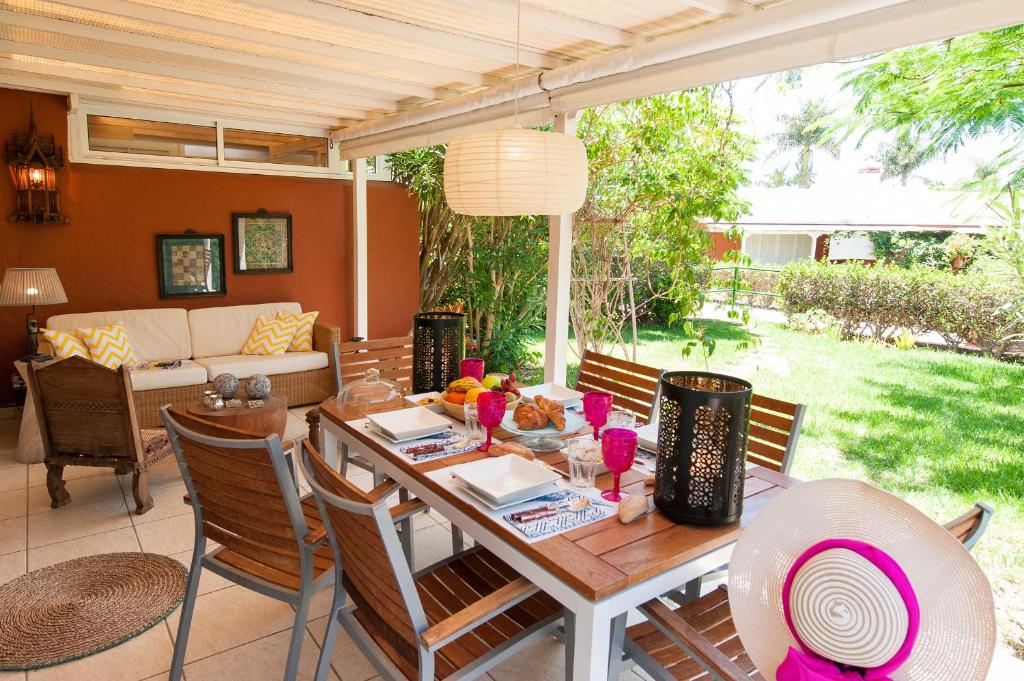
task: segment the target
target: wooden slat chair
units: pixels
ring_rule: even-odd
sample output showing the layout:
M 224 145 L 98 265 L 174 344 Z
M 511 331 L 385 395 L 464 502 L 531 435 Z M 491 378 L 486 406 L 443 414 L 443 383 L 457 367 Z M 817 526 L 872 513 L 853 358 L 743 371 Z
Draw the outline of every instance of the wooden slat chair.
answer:
M 806 409 L 805 405 L 792 403 L 754 393 L 752 399 L 747 450 L 747 460 L 785 474 L 789 473 Z
M 662 600 L 653 599 L 638 608 L 649 620 L 626 629 L 625 655 L 641 667 L 657 681 L 704 680 L 744 681 L 764 679 L 748 656 L 736 632 L 729 606 L 728 591 L 724 585 L 695 601 L 685 604 L 674 610 Z M 968 513 L 944 526 L 968 548 L 973 547 L 984 531 L 993 512 L 990 506 L 978 502 Z
M 295 606 L 296 613 L 284 676 L 285 681 L 295 680 L 310 601 L 313 594 L 332 585 L 334 579 L 333 558 L 315 499 L 301 500 L 277 434 L 265 438 L 205 421 L 166 406 L 160 411 L 187 489 L 186 502 L 192 505 L 195 522 L 195 543 L 188 584 L 184 598 L 169 680 L 180 680 L 200 575 L 203 568 L 241 585 Z M 207 539 L 222 545 L 207 555 L 205 551 Z
M 560 605 L 487 551 L 475 548 L 413 574 L 402 556 L 386 502 L 373 493 L 365 493 L 334 471 L 307 441 L 303 445 L 303 470 L 317 497 L 335 556 L 335 595 L 315 679 L 328 679 L 339 624 L 345 629 L 384 679 L 466 679 L 480 676 L 531 639 L 554 631 L 563 613 Z
M 645 424 L 650 423 L 656 415 L 655 411 L 660 389 L 660 378 L 663 372 L 656 368 L 586 350 L 581 359 L 580 372 L 576 381 L 575 389 L 582 392 L 591 391 L 603 391 L 611 394 L 615 408 L 631 412 L 636 415 L 638 422 Z
M 139 429 L 129 374 L 122 368 L 114 370 L 78 356 L 40 366 L 30 361 L 28 377 L 38 418 L 47 474 L 46 482 L 53 509 L 63 506 L 71 500 L 63 479 L 64 466 L 112 467 L 117 475 L 133 473 L 132 488 L 137 514 L 143 514 L 154 506 L 148 487 L 147 470 L 172 454 L 162 429 Z

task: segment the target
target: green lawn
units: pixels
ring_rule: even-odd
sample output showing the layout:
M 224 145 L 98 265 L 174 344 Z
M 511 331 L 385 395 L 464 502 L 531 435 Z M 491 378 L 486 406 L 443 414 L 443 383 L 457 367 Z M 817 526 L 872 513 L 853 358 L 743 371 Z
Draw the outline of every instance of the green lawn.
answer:
M 748 329 L 724 322 L 711 322 L 708 331 L 718 339 L 718 347 L 710 362 L 711 370 L 730 372 L 752 381 L 756 392 L 809 405 L 792 471 L 799 478 L 849 477 L 867 480 L 904 498 L 941 523 L 956 516 L 980 499 L 997 509 L 989 531 L 973 552 L 993 583 L 1003 638 L 1020 656 L 1024 655 L 1024 542 L 1024 366 L 932 349 L 899 350 L 882 344 L 838 341 L 791 331 L 779 325 L 763 323 Z M 700 357 L 681 358 L 682 331 L 652 328 L 641 330 L 638 361 L 667 369 L 705 367 Z M 739 350 L 736 345 L 751 332 L 763 341 L 754 350 Z

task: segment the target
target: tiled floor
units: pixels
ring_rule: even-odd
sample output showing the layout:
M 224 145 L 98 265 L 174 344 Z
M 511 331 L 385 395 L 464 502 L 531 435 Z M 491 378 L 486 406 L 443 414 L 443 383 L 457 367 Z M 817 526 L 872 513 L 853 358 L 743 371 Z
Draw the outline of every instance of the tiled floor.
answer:
M 167 554 L 187 565 L 192 557 L 193 522 L 190 508 L 181 503 L 184 488 L 174 460 L 163 463 L 152 472 L 150 483 L 156 506 L 143 516 L 134 516 L 129 477 L 121 480 L 107 469 L 69 468 L 65 471 L 72 502 L 61 509 L 50 509 L 42 465 L 27 466 L 14 463 L 18 419 L 0 416 L 0 585 L 29 571 L 76 557 L 98 553 L 139 550 Z M 235 585 L 207 571 L 202 576 L 186 659 L 185 675 L 188 681 L 279 681 L 283 671 L 293 618 L 292 607 Z M 178 618 L 176 611 L 167 621 L 119 647 L 71 663 L 37 671 L 0 674 L 0 681 L 154 681 L 167 678 Z M 540 642 L 492 671 L 494 681 L 527 678 L 538 681 L 563 678 L 562 646 L 552 639 Z M 434 512 L 415 518 L 416 563 L 421 567 L 449 555 L 452 545 L 446 521 Z M 312 679 L 326 626 L 331 590 L 317 596 L 307 628 L 299 679 Z M 367 681 L 375 676 L 374 669 L 342 631 L 334 652 L 332 681 Z M 371 485 L 370 475 L 360 471 L 352 477 L 365 487 Z M 632 681 L 640 679 L 629 672 Z

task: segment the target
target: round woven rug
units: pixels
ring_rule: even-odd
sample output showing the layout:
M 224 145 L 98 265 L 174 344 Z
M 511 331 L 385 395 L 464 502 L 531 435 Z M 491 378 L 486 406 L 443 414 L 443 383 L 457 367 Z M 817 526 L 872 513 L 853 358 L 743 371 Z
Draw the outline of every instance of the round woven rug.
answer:
M 88 656 L 120 644 L 142 633 L 167 617 L 182 602 L 187 580 L 187 569 L 177 561 L 162 555 L 142 553 L 110 553 L 79 558 L 31 572 L 0 587 L 0 671 L 28 670 L 51 666 Z

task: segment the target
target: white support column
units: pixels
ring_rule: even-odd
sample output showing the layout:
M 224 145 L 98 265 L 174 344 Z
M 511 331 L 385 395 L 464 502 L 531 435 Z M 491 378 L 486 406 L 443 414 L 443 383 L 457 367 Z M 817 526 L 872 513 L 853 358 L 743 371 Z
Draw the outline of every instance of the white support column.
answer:
M 368 338 L 368 309 L 367 210 L 366 184 L 367 180 L 366 158 L 359 158 L 352 161 L 352 180 L 353 184 L 352 207 L 353 241 L 352 245 L 353 259 L 353 309 L 354 313 L 353 328 L 355 336 Z
M 549 248 L 544 381 L 566 385 L 567 363 L 572 240 L 572 214 L 549 215 Z M 572 135 L 576 135 L 576 112 L 555 115 L 554 132 Z

